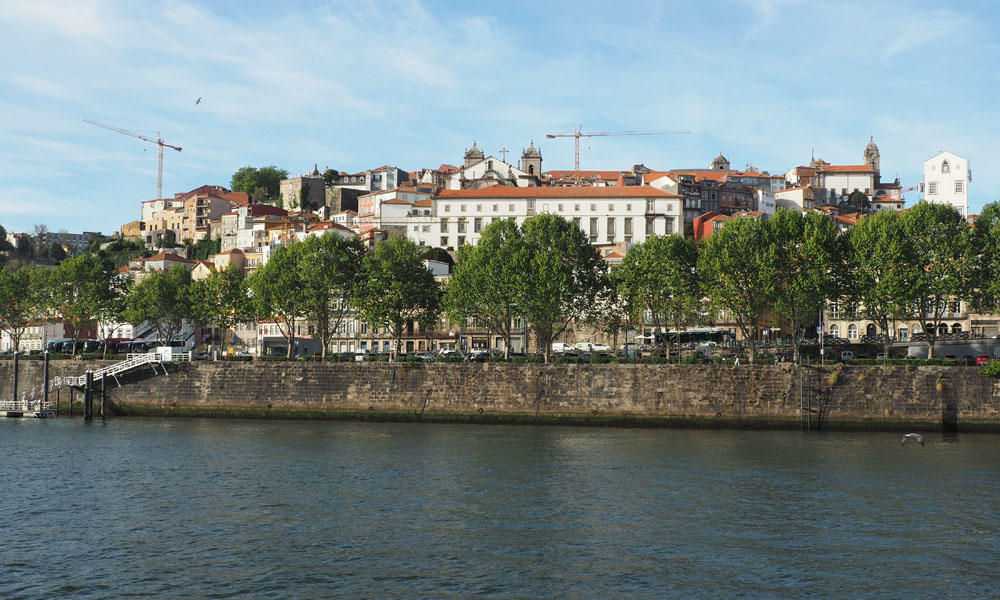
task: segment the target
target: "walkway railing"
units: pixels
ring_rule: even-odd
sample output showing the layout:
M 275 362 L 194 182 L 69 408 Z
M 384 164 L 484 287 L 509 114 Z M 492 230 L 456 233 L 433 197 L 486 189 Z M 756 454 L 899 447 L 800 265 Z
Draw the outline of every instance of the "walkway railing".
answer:
M 26 398 L 21 400 L 0 400 L 0 412 L 15 412 L 19 411 L 26 412 L 42 412 L 49 413 L 53 412 L 53 403 L 40 400 L 31 400 Z

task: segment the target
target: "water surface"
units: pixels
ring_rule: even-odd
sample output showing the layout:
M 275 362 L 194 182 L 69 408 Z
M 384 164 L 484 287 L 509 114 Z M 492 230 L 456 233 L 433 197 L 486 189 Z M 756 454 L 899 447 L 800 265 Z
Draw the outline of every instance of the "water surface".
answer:
M 117 419 L 87 425 L 78 420 L 0 421 L 0 477 L 5 517 L 0 530 L 0 598 L 308 598 L 736 598 L 791 597 L 840 598 L 997 598 L 1000 584 L 1000 435 L 927 436 L 927 446 L 900 445 L 898 434 L 833 434 L 556 427 L 203 420 Z

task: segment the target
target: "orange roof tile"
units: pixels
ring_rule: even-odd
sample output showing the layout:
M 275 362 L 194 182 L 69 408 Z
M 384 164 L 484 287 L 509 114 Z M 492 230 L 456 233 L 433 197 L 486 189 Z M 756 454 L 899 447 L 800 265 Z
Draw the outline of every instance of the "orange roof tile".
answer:
M 438 198 L 612 198 L 650 197 L 679 198 L 678 194 L 672 194 L 647 186 L 620 186 L 558 187 L 509 187 L 496 185 L 484 189 L 474 190 L 443 190 L 437 194 Z
M 819 170 L 823 172 L 871 172 L 871 167 L 867 165 L 827 165 L 825 164 L 819 167 Z
M 196 261 L 187 259 L 176 254 L 172 253 L 161 252 L 157 254 L 141 260 L 147 261 L 151 261 L 166 260 L 174 262 L 193 263 Z
M 426 198 L 417 201 L 413 203 L 413 207 L 431 207 L 433 204 L 430 198 Z

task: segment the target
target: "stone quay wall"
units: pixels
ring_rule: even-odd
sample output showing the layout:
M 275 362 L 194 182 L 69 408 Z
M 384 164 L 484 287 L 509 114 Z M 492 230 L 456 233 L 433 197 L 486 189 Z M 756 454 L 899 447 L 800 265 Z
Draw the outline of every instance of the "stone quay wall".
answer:
M 704 426 L 800 427 L 806 406 L 814 419 L 821 414 L 831 428 L 862 429 L 940 429 L 943 421 L 956 423 L 963 430 L 1000 431 L 1000 380 L 986 377 L 971 367 L 768 366 L 654 365 L 553 365 L 488 363 L 446 364 L 265 362 L 199 362 L 170 364 L 167 375 L 154 375 L 151 366 L 122 378 L 122 388 L 109 381 L 109 400 L 125 412 L 156 414 L 187 413 L 265 416 L 269 412 L 304 411 L 320 417 L 359 412 L 407 414 L 430 418 L 442 415 L 605 418 L 683 424 L 689 422 Z M 50 376 L 80 375 L 107 362 L 51 361 Z M 20 361 L 20 390 L 42 385 L 42 362 Z M 12 386 L 12 361 L 0 361 L 0 398 L 9 398 Z M 61 402 L 69 400 L 64 389 Z

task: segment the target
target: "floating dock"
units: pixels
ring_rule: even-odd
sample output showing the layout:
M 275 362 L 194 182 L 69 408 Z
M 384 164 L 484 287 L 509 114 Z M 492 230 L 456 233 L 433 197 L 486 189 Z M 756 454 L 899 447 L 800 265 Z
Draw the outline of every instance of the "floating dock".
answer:
M 38 400 L 17 400 L 15 401 L 0 401 L 0 418 L 46 418 L 55 415 L 51 402 L 45 402 Z

